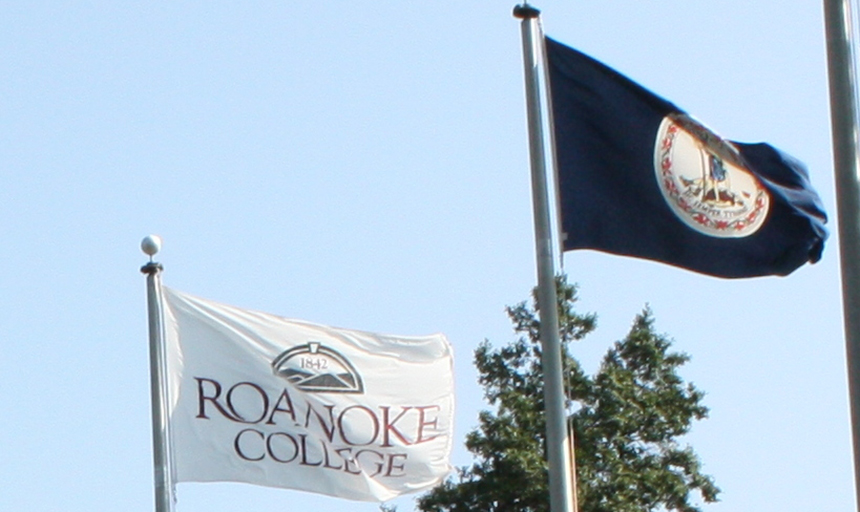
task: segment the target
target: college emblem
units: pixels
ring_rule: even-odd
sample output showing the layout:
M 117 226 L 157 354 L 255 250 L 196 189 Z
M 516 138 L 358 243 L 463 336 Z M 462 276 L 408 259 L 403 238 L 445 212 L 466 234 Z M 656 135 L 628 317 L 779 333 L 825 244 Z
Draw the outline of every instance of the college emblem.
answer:
M 699 232 L 713 237 L 728 238 L 746 237 L 754 233 L 763 225 L 769 209 L 770 199 L 767 191 L 747 168 L 735 147 L 690 117 L 684 114 L 670 114 L 661 123 L 656 140 L 654 164 L 657 181 L 664 198 L 671 209 L 682 222 Z
M 311 341 L 304 345 L 296 346 L 280 354 L 272 363 L 274 373 L 290 382 L 303 391 L 312 392 L 363 393 L 363 384 L 360 376 L 353 366 L 343 355 L 319 342 Z

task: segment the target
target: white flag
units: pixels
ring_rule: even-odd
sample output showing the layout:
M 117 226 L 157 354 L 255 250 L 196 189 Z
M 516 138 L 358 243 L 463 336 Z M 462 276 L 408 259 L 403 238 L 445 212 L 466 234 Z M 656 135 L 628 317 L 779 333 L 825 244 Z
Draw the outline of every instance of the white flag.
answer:
M 381 501 L 434 486 L 449 473 L 454 414 L 452 348 L 443 334 L 420 337 L 390 336 L 330 327 L 227 306 L 164 288 L 170 430 L 176 482 L 232 481 L 302 490 L 355 500 Z

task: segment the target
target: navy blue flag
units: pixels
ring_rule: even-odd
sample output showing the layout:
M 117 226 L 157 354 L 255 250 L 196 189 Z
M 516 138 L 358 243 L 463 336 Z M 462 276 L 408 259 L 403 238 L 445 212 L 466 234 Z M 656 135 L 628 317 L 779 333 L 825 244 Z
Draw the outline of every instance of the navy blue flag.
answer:
M 819 261 L 827 235 L 826 216 L 819 197 L 811 187 L 804 164 L 765 143 L 748 144 L 724 140 L 670 102 L 654 94 L 605 65 L 548 37 L 546 44 L 553 121 L 564 250 L 589 249 L 659 261 L 716 277 L 733 278 L 788 274 L 805 263 Z

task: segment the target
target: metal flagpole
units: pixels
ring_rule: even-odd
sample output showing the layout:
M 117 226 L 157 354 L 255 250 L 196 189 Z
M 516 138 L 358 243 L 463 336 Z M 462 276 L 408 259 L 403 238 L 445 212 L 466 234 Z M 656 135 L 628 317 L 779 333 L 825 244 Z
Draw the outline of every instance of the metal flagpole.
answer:
M 540 10 L 523 3 L 515 7 L 513 13 L 516 18 L 521 19 L 529 141 L 531 175 L 538 279 L 538 303 L 540 319 L 540 336 L 542 344 L 542 366 L 544 374 L 544 393 L 546 413 L 547 456 L 549 468 L 550 512 L 570 512 L 575 510 L 575 496 L 572 491 L 573 476 L 569 461 L 570 446 L 567 431 L 557 301 L 546 173 L 546 165 L 539 85 L 539 76 L 537 72 L 539 45 L 543 45 L 538 26 Z
M 824 0 L 830 98 L 831 120 L 839 234 L 844 325 L 846 342 L 847 365 L 854 459 L 855 489 L 858 510 L 860 510 L 860 162 L 858 158 L 858 123 L 855 67 L 852 38 L 853 34 L 851 0 Z
M 172 494 L 173 488 L 170 460 L 166 390 L 166 361 L 160 275 L 163 269 L 162 264 L 152 261 L 152 257 L 160 250 L 161 241 L 159 237 L 151 235 L 144 238 L 141 244 L 142 251 L 150 256 L 150 261 L 141 268 L 141 272 L 147 275 L 147 293 L 149 333 L 150 379 L 154 477 L 155 512 L 173 512 Z

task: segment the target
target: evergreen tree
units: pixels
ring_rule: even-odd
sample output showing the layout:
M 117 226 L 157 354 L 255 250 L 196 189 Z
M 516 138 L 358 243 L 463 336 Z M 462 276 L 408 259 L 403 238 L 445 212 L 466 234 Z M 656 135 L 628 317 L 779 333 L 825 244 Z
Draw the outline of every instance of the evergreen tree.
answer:
M 579 512 L 642 512 L 661 511 L 698 512 L 692 501 L 697 494 L 705 502 L 715 502 L 719 491 L 711 477 L 701 473 L 699 460 L 692 448 L 681 446 L 678 438 L 688 432 L 694 420 L 706 418 L 708 410 L 701 403 L 704 394 L 691 384 L 685 384 L 677 371 L 690 357 L 669 350 L 672 342 L 654 330 L 652 313 L 647 308 L 637 316 L 627 337 L 611 346 L 595 376 L 587 376 L 568 352 L 569 343 L 583 338 L 595 328 L 595 316 L 575 313 L 576 289 L 562 277 L 557 280 L 559 317 L 568 399 L 575 439 Z M 419 509 L 424 512 L 471 512 L 476 511 L 545 512 L 549 510 L 548 474 L 545 459 L 545 418 L 537 301 L 534 297 L 532 309 L 524 302 L 506 309 L 519 339 L 496 350 L 485 340 L 475 352 L 475 361 L 487 401 L 495 410 L 481 412 L 478 427 L 467 435 L 466 446 L 476 459 L 471 466 L 459 468 L 457 474 L 418 499 Z

